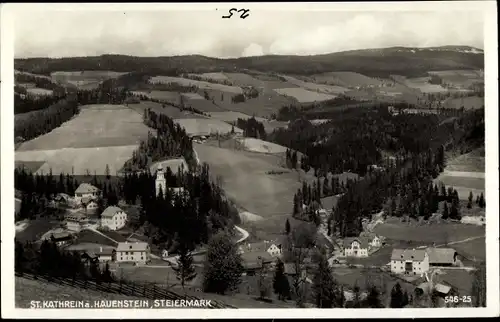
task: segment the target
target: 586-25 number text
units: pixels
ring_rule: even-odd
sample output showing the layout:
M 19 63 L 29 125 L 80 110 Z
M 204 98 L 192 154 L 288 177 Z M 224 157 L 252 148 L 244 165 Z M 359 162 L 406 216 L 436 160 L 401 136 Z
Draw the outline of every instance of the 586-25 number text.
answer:
M 472 300 L 471 296 L 446 296 L 444 300 L 445 300 L 445 303 L 471 303 L 472 301 Z

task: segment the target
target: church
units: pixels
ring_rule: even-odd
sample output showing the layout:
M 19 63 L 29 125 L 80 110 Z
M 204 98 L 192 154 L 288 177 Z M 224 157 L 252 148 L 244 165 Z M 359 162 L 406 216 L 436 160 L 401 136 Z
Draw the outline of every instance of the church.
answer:
M 165 193 L 167 188 L 166 184 L 165 172 L 164 171 L 162 166 L 160 165 L 157 170 L 155 184 L 156 196 L 159 196 L 160 192 Z M 176 187 L 178 188 L 168 188 L 169 189 L 174 193 L 178 194 L 184 192 L 184 188 L 180 187 Z

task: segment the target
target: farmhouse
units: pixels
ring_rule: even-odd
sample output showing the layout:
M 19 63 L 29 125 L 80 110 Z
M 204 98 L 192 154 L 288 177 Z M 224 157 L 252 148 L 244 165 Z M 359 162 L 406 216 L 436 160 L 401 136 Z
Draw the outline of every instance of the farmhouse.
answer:
M 423 274 L 429 270 L 429 256 L 425 249 L 393 249 L 391 257 L 390 269 L 391 268 L 391 273 L 412 275 Z
M 254 243 L 250 243 L 244 246 L 243 245 L 239 246 L 239 253 L 242 254 L 254 252 L 260 252 L 264 251 L 268 253 L 270 255 L 274 257 L 278 257 L 281 256 L 282 252 L 282 248 L 281 244 L 276 244 L 268 241 L 264 241 L 262 242 Z
M 98 204 L 94 200 L 90 200 L 88 203 L 84 204 L 85 206 L 86 211 L 90 213 L 95 213 L 98 209 Z
M 93 262 L 94 263 L 98 262 L 101 263 L 112 262 L 116 260 L 116 250 L 112 248 L 106 248 L 100 247 L 99 250 L 95 251 L 84 251 L 82 255 L 82 260 L 89 264 Z
M 149 262 L 150 252 L 150 248 L 148 243 L 142 242 L 128 243 L 130 242 L 119 242 L 116 251 L 116 262 L 133 262 L 139 264 L 145 264 Z
M 381 247 L 382 245 L 382 237 L 370 232 L 363 232 L 360 234 L 360 238 L 366 238 L 370 247 Z
M 450 248 L 427 248 L 426 250 L 428 254 L 429 258 L 429 266 L 455 266 L 457 263 L 457 259 L 458 253 L 454 249 Z
M 127 215 L 121 208 L 114 206 L 110 206 L 105 209 L 101 215 L 101 226 L 107 227 L 111 230 L 118 230 L 124 227 L 127 220 Z
M 76 232 L 80 232 L 80 231 L 88 226 L 89 222 L 89 220 L 85 214 L 78 212 L 67 215 L 65 218 L 66 226 L 68 230 Z
M 241 257 L 242 257 L 242 262 L 244 270 L 248 275 L 254 275 L 256 271 L 257 271 L 265 267 L 270 267 L 274 261 L 274 258 L 266 251 L 252 251 L 254 252 L 243 253 Z
M 362 237 L 356 238 L 358 237 L 352 237 L 350 238 L 345 238 L 343 242 L 343 246 L 344 254 L 345 257 L 367 257 L 368 255 L 369 241 L 367 238 Z
M 87 197 L 91 199 L 95 199 L 99 197 L 100 193 L 99 189 L 87 183 L 81 183 L 75 192 L 75 201 L 77 204 L 81 203 L 82 199 L 82 198 Z

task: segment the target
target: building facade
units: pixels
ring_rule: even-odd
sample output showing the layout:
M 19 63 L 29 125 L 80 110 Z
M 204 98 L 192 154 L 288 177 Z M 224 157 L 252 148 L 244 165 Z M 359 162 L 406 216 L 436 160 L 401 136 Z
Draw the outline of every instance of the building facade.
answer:
M 80 204 L 82 200 L 82 198 L 97 199 L 100 195 L 100 190 L 96 187 L 87 183 L 83 183 L 79 185 L 79 186 L 75 191 L 75 195 L 74 200 L 76 204 Z
M 86 215 L 79 212 L 78 212 L 67 215 L 65 219 L 67 229 L 71 231 L 78 232 L 87 227 L 89 223 L 89 219 Z
M 137 264 L 146 264 L 150 259 L 150 248 L 147 242 L 137 242 L 133 243 L 127 242 L 122 242 L 118 244 L 116 251 L 116 262 L 133 262 Z
M 157 170 L 156 174 L 155 187 L 156 195 L 157 197 L 160 193 L 161 192 L 164 194 L 166 190 L 166 180 L 165 178 L 163 169 L 161 165 L 160 165 Z
M 121 208 L 114 206 L 110 206 L 105 209 L 101 215 L 101 226 L 109 228 L 111 230 L 118 230 L 124 227 L 127 221 L 127 215 Z
M 429 263 L 429 255 L 425 249 L 394 249 L 391 256 L 391 262 L 390 264 L 391 272 L 397 274 L 413 275 L 417 275 L 422 274 L 429 271 L 430 264 Z
M 364 238 L 348 238 L 344 239 L 343 244 L 344 249 L 343 254 L 346 257 L 367 257 L 368 255 L 368 250 L 369 246 L 368 242 L 369 241 Z

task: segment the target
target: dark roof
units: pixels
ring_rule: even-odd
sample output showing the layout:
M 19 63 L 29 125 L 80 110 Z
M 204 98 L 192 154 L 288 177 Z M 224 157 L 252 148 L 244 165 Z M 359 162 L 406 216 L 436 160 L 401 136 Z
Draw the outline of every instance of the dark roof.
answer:
M 358 241 L 360 243 L 360 247 L 363 248 L 368 248 L 369 244 L 369 239 L 365 237 L 348 237 L 343 239 L 343 247 L 346 248 L 350 247 L 351 245 L 354 241 Z
M 254 268 L 259 267 L 264 263 L 269 263 L 275 260 L 275 258 L 265 251 L 253 251 L 255 252 L 250 252 L 241 254 L 241 256 L 244 267 L 249 268 Z
M 457 253 L 454 249 L 450 248 L 427 248 L 427 252 L 429 256 L 429 263 L 452 264 L 455 262 L 455 254 L 458 254 Z
M 426 253 L 426 249 L 393 249 L 391 257 L 391 260 L 406 260 L 423 261 L 425 257 Z

